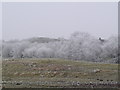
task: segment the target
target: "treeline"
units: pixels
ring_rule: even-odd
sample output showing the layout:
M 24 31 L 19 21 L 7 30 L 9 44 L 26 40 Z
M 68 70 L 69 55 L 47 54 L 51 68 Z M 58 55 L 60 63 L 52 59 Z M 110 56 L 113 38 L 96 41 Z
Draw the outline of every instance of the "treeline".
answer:
M 66 39 L 61 38 L 57 39 L 43 38 L 35 38 L 18 41 L 4 41 L 2 44 L 2 49 L 0 49 L 2 52 L 1 54 L 3 58 L 60 58 L 64 59 L 79 60 L 93 61 L 102 62 L 112 62 L 117 63 L 118 53 L 118 40 L 117 36 L 113 36 L 109 38 L 106 40 L 104 40 L 100 38 L 99 39 L 94 37 L 87 33 L 81 32 L 76 32 L 72 34 L 70 38 L 66 40 Z

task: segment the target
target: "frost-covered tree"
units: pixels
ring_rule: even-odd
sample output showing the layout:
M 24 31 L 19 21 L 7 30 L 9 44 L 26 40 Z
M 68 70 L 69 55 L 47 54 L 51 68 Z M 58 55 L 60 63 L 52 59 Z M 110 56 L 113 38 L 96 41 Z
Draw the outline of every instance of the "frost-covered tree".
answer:
M 101 42 L 101 40 L 94 37 L 87 33 L 83 32 L 76 32 L 70 35 L 72 36 L 68 39 L 61 38 L 57 39 L 42 38 L 32 39 L 32 42 L 31 39 L 19 41 L 11 41 L 3 42 L 2 52 L 3 52 L 2 54 L 4 58 L 59 58 L 66 59 L 79 60 L 96 61 L 102 60 L 105 61 L 106 59 L 110 59 L 117 58 L 118 56 L 118 38 L 114 36 L 109 38 L 110 39 L 103 41 L 105 42 Z
M 101 54 L 102 57 L 105 58 L 117 58 L 118 56 L 118 38 L 114 36 L 113 36 L 111 37 L 107 40 L 107 42 L 101 47 L 103 48 L 103 52 Z
M 13 53 L 13 58 L 23 58 L 23 53 L 25 49 L 29 47 L 30 43 L 26 41 L 27 42 L 23 41 L 21 42 L 19 42 L 14 44 L 13 52 L 12 55 Z
M 40 58 L 53 58 L 54 52 L 53 50 L 47 47 L 44 46 L 37 49 L 37 57 Z
M 2 57 L 4 58 L 8 58 L 13 57 L 12 52 L 13 54 L 13 44 L 11 43 L 3 43 L 2 50 Z
M 2 41 L 0 41 L 0 58 L 2 58 Z
M 69 44 L 67 45 L 69 45 L 68 48 L 68 55 L 69 53 L 68 58 L 72 59 L 83 60 L 93 60 L 97 58 L 97 56 L 98 58 L 101 51 L 101 48 L 99 40 L 95 39 L 94 37 L 87 33 L 81 32 L 76 32 L 72 34 L 70 40 Z

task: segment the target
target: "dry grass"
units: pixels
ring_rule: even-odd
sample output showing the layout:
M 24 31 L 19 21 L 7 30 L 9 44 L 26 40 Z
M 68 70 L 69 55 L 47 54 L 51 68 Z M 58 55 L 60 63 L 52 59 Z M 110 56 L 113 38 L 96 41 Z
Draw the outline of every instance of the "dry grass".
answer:
M 3 70 L 2 70 L 4 85 L 3 83 L 3 87 L 10 88 L 18 87 L 19 88 L 27 87 L 27 88 L 31 87 L 35 88 L 33 87 L 80 87 L 80 86 L 76 84 L 81 83 L 101 83 L 99 82 L 106 83 L 117 82 L 118 70 L 118 65 L 116 64 L 102 64 L 90 62 L 80 61 L 73 61 L 69 60 L 53 59 L 17 59 L 15 60 L 7 60 L 3 61 Z M 95 72 L 95 70 L 98 70 L 98 72 Z

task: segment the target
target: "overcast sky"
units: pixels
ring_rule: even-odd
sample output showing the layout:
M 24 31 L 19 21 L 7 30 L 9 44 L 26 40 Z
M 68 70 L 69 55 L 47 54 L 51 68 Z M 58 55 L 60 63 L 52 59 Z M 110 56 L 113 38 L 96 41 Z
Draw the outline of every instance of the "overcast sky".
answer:
M 2 40 L 2 3 L 0 1 L 0 40 Z
M 2 22 L 3 26 L 3 38 L 4 40 L 19 39 L 21 40 L 22 39 L 33 37 L 50 37 L 55 38 L 62 37 L 67 38 L 71 35 L 70 34 L 76 31 L 85 32 L 87 32 L 91 34 L 96 37 L 108 38 L 109 36 L 114 35 L 118 33 L 118 12 L 117 2 L 105 3 L 106 2 L 100 3 L 101 2 L 96 3 L 90 2 L 85 3 L 81 2 L 76 3 L 70 2 L 53 3 L 53 2 L 42 3 L 42 2 L 31 3 L 27 2 L 28 3 L 23 2 L 23 3 L 18 2 L 14 3 L 10 2 L 12 3 L 3 3 L 3 8 L 2 6 L 3 14 L 2 12 L 3 18 Z

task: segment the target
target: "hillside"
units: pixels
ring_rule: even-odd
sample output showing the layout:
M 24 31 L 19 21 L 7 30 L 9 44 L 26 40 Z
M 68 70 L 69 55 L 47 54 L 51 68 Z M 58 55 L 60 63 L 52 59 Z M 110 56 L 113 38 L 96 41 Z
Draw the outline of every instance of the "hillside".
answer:
M 45 87 L 116 87 L 117 78 L 118 66 L 117 64 L 103 64 L 95 63 L 91 62 L 66 60 L 56 59 L 19 59 L 17 60 L 4 60 L 3 63 L 3 85 L 4 88 L 25 88 L 33 88 L 38 87 L 36 88 Z M 103 85 L 104 84 L 106 85 Z
M 3 42 L 9 43 L 13 43 L 25 41 L 32 43 L 36 43 L 34 42 L 41 43 L 49 43 L 50 42 L 61 41 L 58 39 L 45 37 L 34 37 L 30 38 L 21 40 L 16 40 L 4 41 L 3 39 Z
M 59 39 L 55 39 L 44 37 L 34 37 L 32 38 L 27 39 L 24 41 L 28 41 L 32 43 L 36 42 L 39 43 L 45 43 L 52 42 L 59 41 Z

